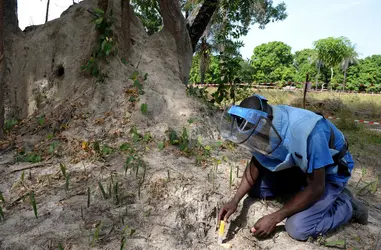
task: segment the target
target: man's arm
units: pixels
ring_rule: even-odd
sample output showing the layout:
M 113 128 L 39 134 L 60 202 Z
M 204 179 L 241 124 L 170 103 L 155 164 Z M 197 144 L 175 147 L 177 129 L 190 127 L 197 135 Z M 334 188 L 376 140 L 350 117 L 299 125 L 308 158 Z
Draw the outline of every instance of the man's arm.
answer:
M 252 158 L 249 165 L 245 170 L 239 187 L 236 193 L 231 201 L 222 207 L 219 214 L 219 220 L 223 219 L 226 220 L 230 217 L 231 214 L 235 212 L 236 209 L 238 204 L 243 197 L 250 189 L 252 185 L 254 185 L 258 177 L 258 168 L 255 166 L 254 161 L 254 157 L 252 157 Z
M 254 162 L 254 158 L 253 156 L 248 166 L 245 170 L 239 187 L 234 197 L 233 196 L 233 201 L 234 201 L 238 204 L 245 194 L 250 190 L 251 186 L 255 184 L 258 177 L 258 170 L 257 166 L 255 166 Z
M 307 182 L 308 184 L 306 188 L 298 193 L 279 210 L 269 215 L 262 217 L 254 226 L 253 232 L 255 236 L 262 237 L 266 237 L 274 230 L 276 225 L 286 218 L 291 216 L 307 208 L 314 203 L 323 195 L 325 188 L 325 167 L 318 169 L 314 170 L 313 173 L 307 176 Z

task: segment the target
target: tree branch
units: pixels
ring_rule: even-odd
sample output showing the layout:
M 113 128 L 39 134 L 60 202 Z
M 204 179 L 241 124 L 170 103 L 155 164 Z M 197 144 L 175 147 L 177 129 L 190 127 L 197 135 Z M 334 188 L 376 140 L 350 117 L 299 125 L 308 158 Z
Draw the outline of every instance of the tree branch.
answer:
M 213 14 L 217 8 L 218 2 L 218 0 L 205 0 L 205 1 L 201 7 L 192 25 L 188 29 L 191 41 L 193 51 L 195 51 L 196 46 L 198 42 L 205 30 L 211 19 L 213 15 Z

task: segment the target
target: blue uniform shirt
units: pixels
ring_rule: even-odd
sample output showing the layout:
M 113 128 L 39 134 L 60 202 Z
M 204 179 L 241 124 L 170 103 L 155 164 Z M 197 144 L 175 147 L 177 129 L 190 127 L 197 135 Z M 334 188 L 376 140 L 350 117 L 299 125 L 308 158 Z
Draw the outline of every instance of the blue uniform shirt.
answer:
M 345 142 L 342 138 L 341 133 L 330 121 L 326 119 L 321 119 L 316 125 L 309 136 L 307 144 L 308 164 L 308 173 L 312 173 L 313 170 L 328 166 L 329 165 L 334 163 L 332 158 L 330 154 L 329 146 L 330 134 L 331 133 L 330 126 L 335 134 L 335 148 L 339 150 L 344 146 Z M 342 182 L 346 183 L 350 177 L 339 176 L 336 174 L 327 174 L 327 180 L 335 182 Z M 348 151 L 344 158 L 347 163 L 349 168 L 350 173 L 354 167 L 354 162 L 350 153 Z M 326 168 L 326 172 L 330 172 L 330 168 Z
M 308 164 L 307 173 L 312 173 L 314 169 L 319 169 L 326 166 L 326 177 L 327 181 L 331 182 L 335 182 L 346 183 L 350 177 L 339 176 L 338 174 L 330 174 L 331 170 L 336 166 L 328 167 L 328 166 L 334 163 L 331 155 L 329 146 L 330 136 L 331 131 L 330 126 L 331 126 L 335 134 L 335 148 L 339 150 L 344 146 L 345 142 L 342 137 L 341 133 L 329 120 L 325 119 L 321 119 L 316 125 L 309 135 L 307 143 L 307 154 Z M 272 157 L 263 157 L 262 155 L 261 159 L 255 158 L 265 167 L 271 169 L 281 163 L 284 159 L 275 159 Z M 349 168 L 349 172 L 352 172 L 354 165 L 353 159 L 349 152 L 344 156 L 344 159 L 347 163 Z M 253 153 L 254 158 L 258 153 Z M 284 147 L 281 144 L 280 147 Z M 285 158 L 285 154 L 284 157 L 280 158 Z

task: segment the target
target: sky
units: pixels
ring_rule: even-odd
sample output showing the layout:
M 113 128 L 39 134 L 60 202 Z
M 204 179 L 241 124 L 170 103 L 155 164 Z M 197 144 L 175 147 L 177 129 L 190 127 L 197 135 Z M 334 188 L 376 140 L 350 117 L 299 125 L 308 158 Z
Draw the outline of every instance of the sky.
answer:
M 355 44 L 360 57 L 361 58 L 375 54 L 381 54 L 381 0 L 282 0 L 286 3 L 288 16 L 285 21 L 269 23 L 264 30 L 258 29 L 258 26 L 253 26 L 246 37 L 242 38 L 245 45 L 241 50 L 241 53 L 244 58 L 250 58 L 255 46 L 272 41 L 282 41 L 292 47 L 292 52 L 307 48 L 312 48 L 314 41 L 331 36 L 337 37 L 344 36 L 348 38 Z M 27 26 L 45 23 L 46 7 L 47 0 L 18 0 L 18 9 L 19 25 L 22 30 Z M 49 11 L 49 21 L 56 18 L 73 3 L 73 0 L 51 0 Z M 275 5 L 282 1 L 274 0 Z
M 258 26 L 252 27 L 247 36 L 242 39 L 245 45 L 241 50 L 241 53 L 244 58 L 250 58 L 255 47 L 263 43 L 274 41 L 281 41 L 292 47 L 292 52 L 307 48 L 312 48 L 314 41 L 332 36 L 335 37 L 344 36 L 350 39 L 356 46 L 360 58 L 376 54 L 381 54 L 381 0 L 284 0 L 287 6 L 288 17 L 283 21 L 268 24 L 264 30 L 258 29 Z M 274 0 L 274 3 L 282 2 Z

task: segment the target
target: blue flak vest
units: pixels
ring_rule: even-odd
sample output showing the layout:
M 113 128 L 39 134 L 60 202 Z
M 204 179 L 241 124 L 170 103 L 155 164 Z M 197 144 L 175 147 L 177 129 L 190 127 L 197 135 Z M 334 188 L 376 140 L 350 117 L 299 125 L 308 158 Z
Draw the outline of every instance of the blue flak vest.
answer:
M 318 121 L 325 118 L 322 116 L 310 111 L 284 105 L 271 106 L 273 107 L 273 125 L 280 135 L 283 140 L 280 146 L 270 155 L 263 155 L 257 152 L 252 152 L 252 154 L 259 162 L 264 167 L 274 172 L 297 166 L 305 173 L 307 173 L 308 164 L 307 151 L 307 143 L 309 135 L 315 127 Z M 326 175 L 334 175 L 338 173 L 338 162 L 345 164 L 342 159 L 344 155 L 340 155 L 340 159 L 335 160 L 335 164 L 331 166 L 327 166 L 326 171 Z M 333 159 L 339 155 L 340 151 L 335 149 L 332 145 L 326 145 L 330 147 L 330 152 Z M 341 132 L 342 139 L 345 140 L 344 136 Z M 347 152 L 346 148 L 344 154 Z M 331 129 L 331 135 L 333 132 Z

